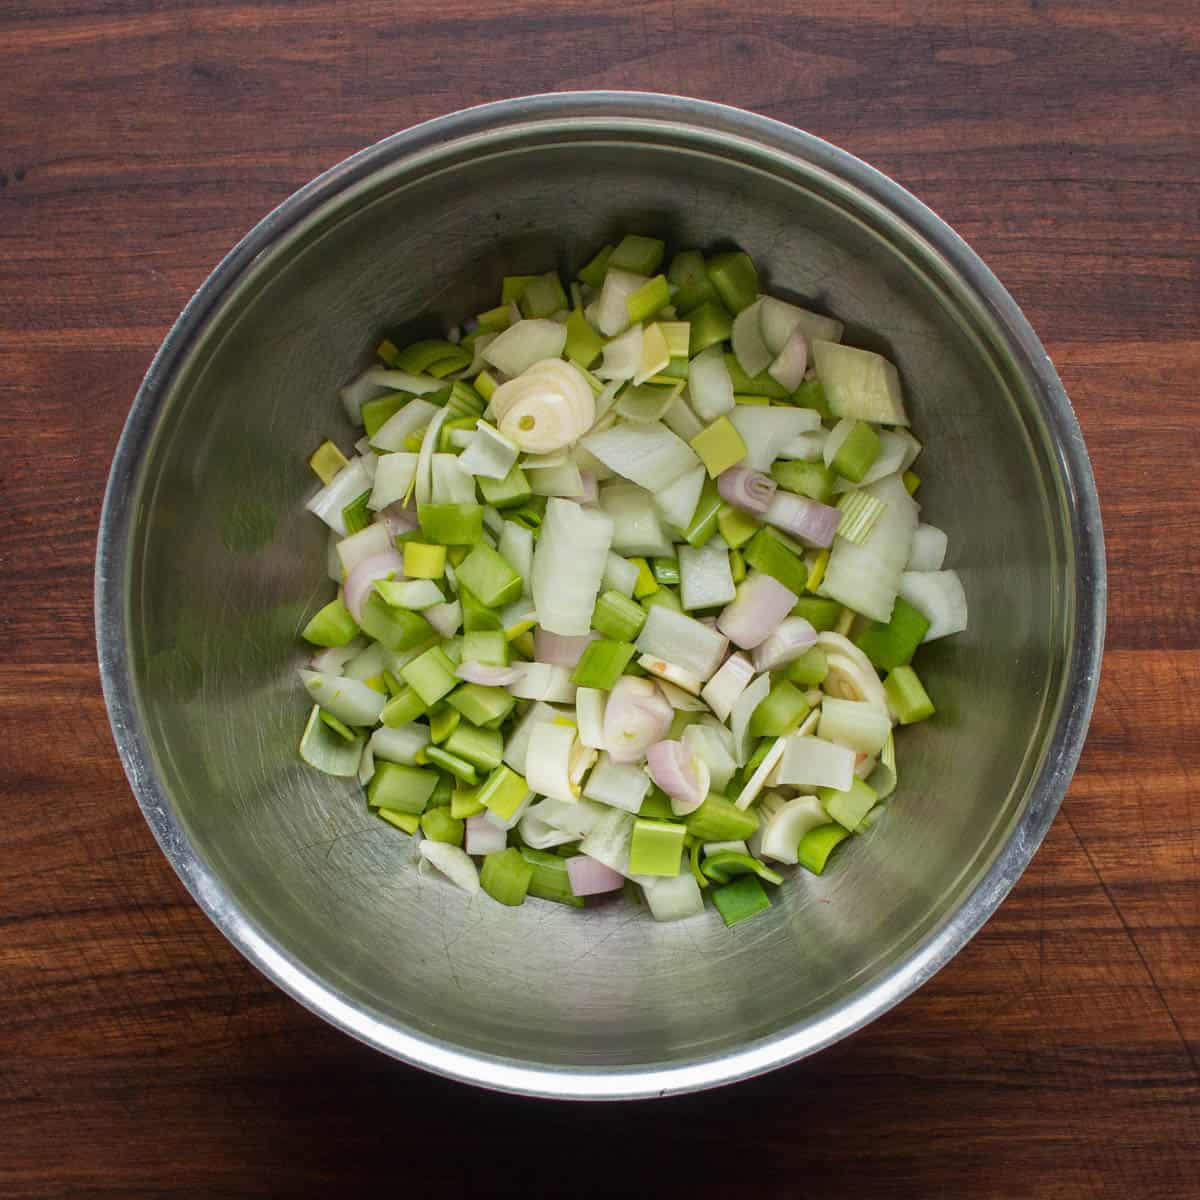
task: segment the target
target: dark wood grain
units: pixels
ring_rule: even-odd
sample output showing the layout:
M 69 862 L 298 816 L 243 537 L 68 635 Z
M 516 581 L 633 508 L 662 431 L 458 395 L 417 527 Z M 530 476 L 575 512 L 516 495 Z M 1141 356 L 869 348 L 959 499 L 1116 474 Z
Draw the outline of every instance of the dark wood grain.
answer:
M 0 411 L 3 421 L 0 630 L 0 1191 L 6 1196 L 267 1196 L 365 1193 L 374 1182 L 453 1197 L 516 1189 L 534 1196 L 656 1184 L 667 1195 L 739 1189 L 820 1197 L 1183 1197 L 1200 1195 L 1200 571 L 1200 493 L 1200 290 L 1200 15 L 1194 2 L 844 0 L 838 5 L 656 3 L 621 10 L 580 0 L 495 6 L 329 0 L 8 0 L 0 9 Z M 1074 400 L 1099 477 L 1111 571 L 1109 650 L 1092 734 L 1063 812 L 1027 874 L 987 928 L 923 991 L 867 1030 L 812 1061 L 715 1094 L 631 1107 L 570 1107 L 481 1094 L 393 1064 L 334 1032 L 274 990 L 238 957 L 188 899 L 145 829 L 116 760 L 98 688 L 91 629 L 91 568 L 99 501 L 111 452 L 139 379 L 169 323 L 214 262 L 263 213 L 320 169 L 396 128 L 476 101 L 567 87 L 649 88 L 720 98 L 805 127 L 872 160 L 944 214 L 989 261 L 1040 330 Z

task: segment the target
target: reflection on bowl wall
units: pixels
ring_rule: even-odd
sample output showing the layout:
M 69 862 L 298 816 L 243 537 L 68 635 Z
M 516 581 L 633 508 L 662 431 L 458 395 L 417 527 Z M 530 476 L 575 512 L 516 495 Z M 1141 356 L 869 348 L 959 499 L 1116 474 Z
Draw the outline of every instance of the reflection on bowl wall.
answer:
M 400 134 L 333 169 L 268 217 L 215 272 L 169 336 L 140 393 L 114 463 L 97 561 L 98 639 L 114 731 L 135 791 L 162 846 L 201 904 L 247 957 L 304 1003 L 356 1036 L 409 1061 L 488 1086 L 539 1094 L 592 1097 L 646 1095 L 693 1089 L 753 1074 L 820 1048 L 887 1009 L 950 957 L 994 909 L 1040 842 L 1074 768 L 1094 694 L 1104 614 L 1102 535 L 1089 466 L 1069 404 L 1040 346 L 1008 296 L 960 240 L 903 190 L 840 150 L 771 121 L 701 102 L 633 94 L 596 93 L 529 98 L 471 110 Z M 824 878 L 799 873 L 775 893 L 771 912 L 729 931 L 714 913 L 666 926 L 624 903 L 582 912 L 535 900 L 513 911 L 416 874 L 413 842 L 369 814 L 358 786 L 304 768 L 295 753 L 308 702 L 296 679 L 302 622 L 328 595 L 324 527 L 302 507 L 317 485 L 304 461 L 323 437 L 353 442 L 336 390 L 367 362 L 381 329 L 440 330 L 494 303 L 503 274 L 578 269 L 602 243 L 630 230 L 665 237 L 674 248 L 735 242 L 755 258 L 770 289 L 845 320 L 847 342 L 884 352 L 899 365 L 915 430 L 927 447 L 918 465 L 925 518 L 945 528 L 971 604 L 969 632 L 925 648 L 920 666 L 939 716 L 897 738 L 901 785 L 879 824 L 843 847 Z

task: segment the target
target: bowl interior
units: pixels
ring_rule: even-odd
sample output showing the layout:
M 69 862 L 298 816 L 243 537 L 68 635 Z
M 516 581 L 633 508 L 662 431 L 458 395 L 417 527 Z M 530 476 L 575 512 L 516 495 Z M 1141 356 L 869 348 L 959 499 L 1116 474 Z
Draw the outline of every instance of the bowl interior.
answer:
M 677 125 L 597 120 L 555 121 L 452 140 L 380 163 L 299 223 L 281 225 L 271 246 L 241 273 L 202 325 L 166 386 L 133 489 L 137 513 L 127 557 L 125 628 L 131 673 L 154 764 L 182 835 L 226 892 L 220 902 L 333 998 L 378 1024 L 469 1055 L 569 1072 L 627 1071 L 702 1063 L 808 1028 L 812 1044 L 855 1025 L 854 1006 L 956 912 L 1022 818 L 1055 715 L 1071 625 L 1068 527 L 1050 434 L 1011 352 L 953 270 L 911 229 L 826 167 Z M 411 841 L 369 815 L 359 788 L 309 772 L 295 754 L 307 705 L 294 673 L 304 656 L 296 632 L 328 594 L 323 527 L 302 508 L 316 486 L 304 460 L 323 437 L 353 443 L 335 391 L 364 364 L 381 329 L 438 330 L 494 303 L 503 274 L 576 267 L 623 230 L 660 234 L 676 248 L 736 242 L 759 262 L 769 288 L 844 319 L 849 342 L 888 353 L 900 366 L 916 432 L 928 446 L 918 463 L 924 518 L 945 528 L 972 607 L 968 633 L 924 650 L 921 667 L 939 716 L 897 738 L 902 781 L 883 821 L 845 847 L 824 879 L 801 873 L 776 892 L 771 913 L 729 932 L 714 915 L 665 926 L 624 902 L 581 913 L 539 901 L 511 911 L 416 874 Z

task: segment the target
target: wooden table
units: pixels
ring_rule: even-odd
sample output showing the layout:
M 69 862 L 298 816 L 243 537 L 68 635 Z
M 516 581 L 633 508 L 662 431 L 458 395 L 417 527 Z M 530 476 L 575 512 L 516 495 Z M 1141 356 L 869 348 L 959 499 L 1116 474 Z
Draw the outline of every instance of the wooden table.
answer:
M 0 9 L 0 407 L 4 419 L 0 700 L 0 1192 L 5 1196 L 361 1195 L 372 1179 L 459 1197 L 487 1192 L 568 1195 L 604 1180 L 692 1196 L 747 1185 L 762 1195 L 839 1197 L 1184 1197 L 1200 1195 L 1200 614 L 1195 556 L 1200 525 L 1200 336 L 1197 121 L 1200 98 L 1200 14 L 1194 0 L 842 1 L 817 18 L 790 4 L 650 2 L 610 12 L 593 0 L 499 5 L 349 0 L 8 0 Z M 1043 337 L 1074 400 L 1099 477 L 1112 575 L 1107 663 L 1090 739 L 1063 811 L 1029 871 L 988 927 L 929 986 L 869 1029 L 812 1061 L 716 1094 L 632 1107 L 572 1107 L 482 1094 L 389 1062 L 314 1019 L 253 972 L 192 903 L 152 841 L 117 762 L 99 690 L 92 637 L 92 558 L 101 490 L 122 421 L 155 347 L 193 289 L 238 235 L 302 182 L 358 147 L 418 120 L 489 98 L 568 87 L 652 88 L 722 99 L 807 128 L 865 157 L 920 195 L 962 232 L 1008 285 Z

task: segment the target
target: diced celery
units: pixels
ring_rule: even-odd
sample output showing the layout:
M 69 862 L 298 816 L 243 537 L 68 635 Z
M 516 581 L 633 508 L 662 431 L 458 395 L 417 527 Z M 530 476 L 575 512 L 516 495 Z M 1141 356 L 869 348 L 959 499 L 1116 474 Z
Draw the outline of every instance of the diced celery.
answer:
M 519 302 L 528 284 L 539 276 L 533 275 L 516 275 L 504 277 L 502 281 L 501 301 L 502 305 Z
M 527 862 L 516 848 L 508 846 L 505 850 L 486 855 L 480 873 L 480 883 L 484 891 L 496 901 L 507 906 L 519 906 L 524 902 L 534 873 L 534 867 Z
M 477 726 L 482 726 L 505 719 L 515 706 L 516 700 L 502 688 L 467 683 L 457 688 L 447 698 L 447 703 L 459 711 L 466 720 Z
M 534 277 L 528 280 L 521 294 L 519 305 L 522 314 L 528 318 L 544 318 L 569 307 L 567 295 L 563 288 L 557 272 L 552 271 L 543 275 Z
M 588 643 L 572 675 L 572 682 L 579 686 L 606 690 L 611 690 L 634 657 L 637 648 L 631 643 L 602 639 Z
M 690 328 L 689 355 L 693 358 L 712 345 L 717 344 L 730 337 L 732 330 L 732 318 L 719 301 L 714 299 L 703 303 L 689 313 Z
M 646 559 L 642 557 L 636 557 L 631 560 L 638 567 L 638 577 L 634 589 L 634 598 L 640 601 L 658 590 L 658 583 Z
M 834 822 L 811 830 L 801 839 L 797 852 L 798 863 L 814 874 L 821 875 L 833 850 L 845 840 L 853 835 L 838 823 Z
M 920 478 L 914 471 L 906 470 L 902 477 L 902 481 L 910 496 L 915 494 L 919 487 L 921 482 Z
M 468 786 L 474 786 L 478 784 L 479 780 L 474 766 L 458 756 L 448 751 L 443 746 L 431 745 L 425 748 L 425 753 L 429 761 L 449 772 L 457 779 Z
M 875 428 L 860 419 L 851 428 L 834 455 L 831 465 L 838 474 L 854 483 L 860 482 L 878 457 L 881 449 L 881 441 Z
M 657 274 L 626 298 L 626 309 L 630 323 L 634 324 L 647 320 L 670 302 L 669 288 L 665 276 Z
M 862 780 L 855 778 L 852 782 L 850 789 L 843 791 L 828 787 L 818 787 L 817 794 L 829 817 L 851 833 L 858 830 L 864 818 L 877 802 L 877 796 L 873 788 Z
M 377 592 L 372 591 L 362 605 L 360 625 L 365 633 L 381 643 L 388 649 L 398 653 L 415 648 L 433 640 L 436 636 L 434 629 L 423 616 L 410 610 L 388 606 Z
M 520 598 L 523 588 L 522 578 L 500 554 L 484 542 L 479 542 L 457 569 L 457 575 L 461 585 L 466 587 L 486 606 L 494 608 L 504 606 Z
M 477 662 L 485 665 L 506 666 L 509 661 L 509 643 L 503 632 L 496 630 L 468 631 L 464 636 L 462 648 L 462 660 L 468 662 Z
M 434 770 L 379 760 L 376 764 L 375 772 L 367 786 L 368 804 L 374 808 L 386 808 L 394 811 L 419 814 L 424 811 L 438 781 L 438 773 Z
M 384 725 L 396 728 L 409 724 L 427 711 L 428 707 L 418 694 L 410 686 L 405 686 L 401 691 L 392 697 L 383 708 L 380 718 Z
M 479 789 L 477 795 L 478 801 L 504 821 L 510 820 L 529 796 L 530 790 L 524 777 L 502 763 L 494 769 Z
M 703 254 L 696 250 L 678 252 L 672 260 L 667 274 L 668 280 L 674 289 L 673 302 L 678 312 L 685 314 L 702 304 L 716 298 L 717 293 L 708 277 Z
M 741 367 L 735 355 L 730 352 L 724 355 L 725 364 L 728 370 L 736 397 L 744 401 L 747 396 L 758 396 L 773 399 L 784 400 L 788 399 L 788 393 L 766 370 L 754 376 L 748 376 Z
M 410 835 L 415 834 L 419 827 L 421 818 L 415 814 L 403 812 L 381 807 L 375 810 L 376 815 L 395 827 Z
M 592 619 L 592 627 L 606 637 L 617 642 L 634 642 L 646 619 L 645 611 L 636 602 L 616 591 L 610 590 L 601 594 L 597 600 Z
M 771 473 L 781 489 L 805 496 L 823 503 L 827 503 L 833 498 L 836 473 L 821 462 L 781 461 L 772 464 Z
M 791 682 L 805 688 L 822 684 L 828 673 L 828 665 L 824 647 L 818 645 L 810 647 L 783 669 L 784 677 Z
M 481 370 L 474 380 L 474 385 L 476 389 L 485 402 L 490 401 L 492 395 L 498 385 L 497 381 L 485 370 Z
M 446 705 L 440 707 L 429 715 L 430 740 L 435 744 L 443 744 L 462 721 L 462 716 L 458 711 Z
M 727 927 L 731 927 L 754 916 L 770 907 L 770 901 L 759 879 L 753 873 L 741 877 L 712 891 L 713 902 Z
M 916 723 L 934 715 L 935 708 L 915 671 L 907 665 L 901 665 L 894 668 L 884 681 L 884 690 L 889 702 L 901 724 L 906 725 Z
M 642 275 L 652 275 L 662 262 L 665 250 L 665 243 L 661 240 L 643 236 L 630 234 L 625 236 L 612 252 L 606 267 L 612 267 Z
M 599 290 L 602 286 L 615 247 L 611 244 L 603 247 L 586 266 L 579 271 L 578 277 L 581 281 L 594 289 Z
M 428 706 L 450 693 L 459 683 L 452 664 L 440 646 L 434 646 L 400 669 L 400 673 L 405 681 Z
M 346 532 L 348 536 L 366 529 L 371 522 L 369 503 L 371 493 L 369 489 L 361 494 L 342 509 L 342 517 Z
M 462 819 L 455 818 L 447 808 L 439 807 L 425 811 L 420 820 L 422 833 L 431 840 L 461 847 L 464 841 L 465 825 Z
M 758 277 L 756 268 L 749 255 L 739 251 L 719 254 L 708 260 L 706 267 L 708 277 L 723 302 L 730 312 L 737 314 L 754 302 L 758 294 Z
M 485 811 L 484 805 L 478 801 L 478 788 L 467 788 L 460 784 L 452 792 L 450 807 L 450 815 L 455 818 L 464 820 Z
M 802 559 L 786 545 L 783 536 L 769 526 L 761 529 L 746 545 L 743 550 L 747 564 L 773 577 L 798 596 L 804 592 L 808 576 L 808 572 Z
M 658 584 L 666 586 L 677 586 L 680 581 L 680 572 L 677 558 L 671 557 L 656 557 L 653 561 L 653 575 Z
M 491 771 L 500 765 L 504 748 L 504 738 L 500 731 L 480 728 L 467 723 L 460 723 L 444 744 L 446 750 L 482 770 Z
M 791 398 L 791 402 L 798 407 L 813 409 L 819 413 L 823 420 L 832 419 L 833 415 L 826 399 L 819 379 L 814 375 L 803 381 Z
M 877 668 L 889 671 L 909 663 L 929 628 L 930 624 L 924 615 L 899 595 L 894 602 L 891 620 L 886 624 L 873 623 L 853 640 Z
M 581 310 L 576 309 L 571 312 L 566 322 L 567 338 L 564 352 L 568 358 L 585 369 L 591 366 L 600 355 L 604 344 L 604 339 L 593 329 Z
M 528 895 L 582 909 L 585 905 L 584 899 L 576 896 L 571 888 L 566 860 L 558 854 L 522 846 L 519 853 L 534 870 L 528 888 Z
M 752 835 L 759 827 L 759 816 L 753 809 L 741 810 L 725 796 L 713 792 L 708 795 L 703 804 L 686 818 L 686 831 L 704 842 L 744 840 Z

